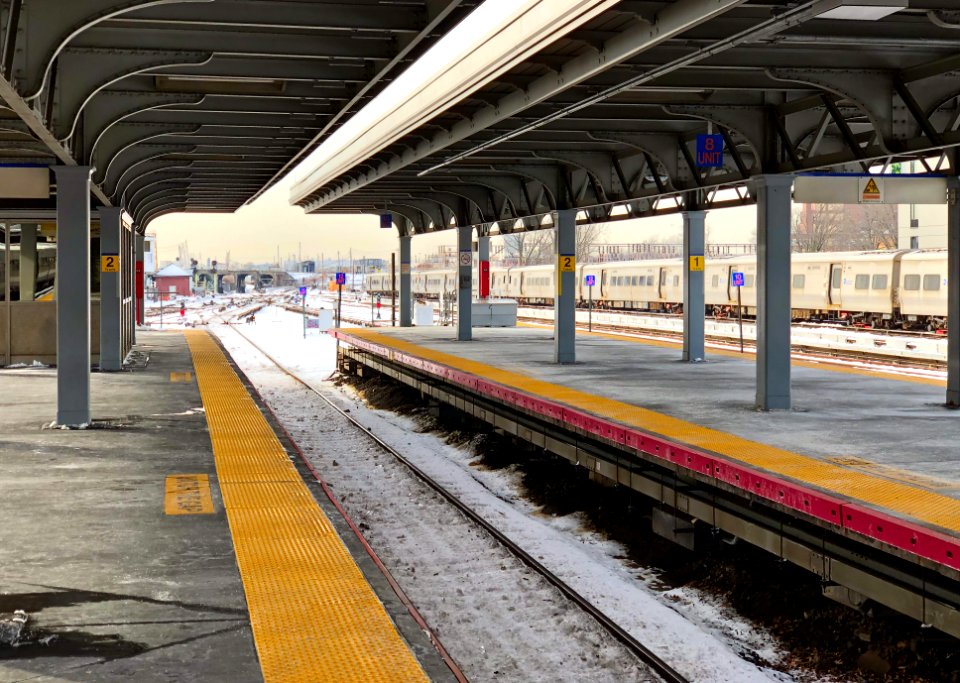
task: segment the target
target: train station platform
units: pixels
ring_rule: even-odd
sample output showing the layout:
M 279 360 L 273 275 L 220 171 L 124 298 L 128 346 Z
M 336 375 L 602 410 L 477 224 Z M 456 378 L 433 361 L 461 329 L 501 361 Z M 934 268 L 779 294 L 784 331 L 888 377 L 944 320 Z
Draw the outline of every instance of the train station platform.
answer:
M 92 374 L 93 423 L 81 431 L 49 428 L 56 411 L 56 373 L 44 367 L 0 370 L 0 497 L 3 501 L 4 539 L 0 552 L 0 680 L 197 681 L 388 681 L 451 680 L 451 674 L 349 528 L 278 436 L 276 424 L 216 342 L 206 332 L 140 332 L 125 372 Z
M 657 500 L 674 517 L 668 531 L 684 542 L 682 535 L 703 523 L 749 541 L 819 574 L 832 597 L 855 603 L 871 598 L 957 636 L 960 631 L 960 480 L 956 444 L 960 442 L 960 413 L 944 408 L 942 382 L 887 376 L 863 370 L 800 363 L 793 369 L 794 410 L 764 413 L 753 409 L 755 370 L 753 358 L 724 353 L 710 355 L 707 363 L 683 363 L 672 345 L 610 335 L 577 333 L 577 364 L 555 365 L 550 332 L 531 328 L 475 329 L 473 342 L 457 342 L 445 327 L 333 331 L 343 343 L 342 362 L 383 372 L 590 470 L 594 475 L 635 489 Z

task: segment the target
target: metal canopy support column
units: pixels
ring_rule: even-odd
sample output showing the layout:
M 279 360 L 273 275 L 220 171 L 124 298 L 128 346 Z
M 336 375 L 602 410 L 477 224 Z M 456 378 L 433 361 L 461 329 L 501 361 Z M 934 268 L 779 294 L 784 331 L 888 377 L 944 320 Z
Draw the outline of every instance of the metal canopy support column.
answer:
M 762 410 L 791 409 L 790 383 L 791 303 L 790 297 L 791 191 L 794 177 L 787 175 L 761 175 L 753 180 L 752 190 L 757 198 L 757 361 L 756 407 Z
M 121 318 L 122 314 L 120 262 L 123 257 L 121 246 L 121 219 L 122 209 L 115 207 L 101 207 L 99 211 L 100 219 L 100 263 L 101 267 L 100 282 L 100 370 L 105 371 L 118 371 L 122 369 L 123 353 Z M 111 268 L 116 268 L 116 272 L 111 272 Z
M 947 235 L 948 245 L 948 305 L 947 309 L 948 339 L 947 361 L 948 369 L 946 399 L 947 407 L 960 408 L 960 178 L 955 176 L 948 179 Z M 951 156 L 951 168 L 953 173 L 958 173 L 956 163 L 960 161 L 960 153 L 954 152 Z
M 561 209 L 556 212 L 555 235 L 557 294 L 555 301 L 554 358 L 556 363 L 571 364 L 575 362 L 575 321 L 577 297 L 576 290 L 576 209 Z
M 401 235 L 399 239 L 400 255 L 399 296 L 399 323 L 401 327 L 411 327 L 412 321 L 411 255 L 412 235 Z
M 36 286 L 38 270 L 37 243 L 38 226 L 34 224 L 20 224 L 20 228 L 19 297 L 19 301 L 34 301 L 36 294 Z
M 684 270 L 683 307 L 684 327 L 682 358 L 685 361 L 699 362 L 705 358 L 704 334 L 705 297 L 704 290 L 705 217 L 706 212 L 701 210 L 683 211 L 683 248 Z
M 472 226 L 466 224 L 457 226 L 458 252 L 458 320 L 457 341 L 463 341 L 472 340 Z
M 91 350 L 90 325 L 90 181 L 92 168 L 88 166 L 56 166 L 57 206 L 57 258 L 56 287 L 57 309 L 57 423 L 66 426 L 79 426 L 90 423 L 90 354 Z
M 141 325 L 145 323 L 144 280 L 144 236 L 140 234 L 136 234 L 135 269 L 135 291 L 137 323 Z

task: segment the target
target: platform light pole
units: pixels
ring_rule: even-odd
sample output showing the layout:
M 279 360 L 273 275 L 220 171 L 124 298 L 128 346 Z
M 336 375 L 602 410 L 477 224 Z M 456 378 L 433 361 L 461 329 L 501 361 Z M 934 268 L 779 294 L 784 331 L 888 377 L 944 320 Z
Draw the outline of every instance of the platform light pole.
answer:
M 302 286 L 298 289 L 301 296 L 302 304 L 302 317 L 303 337 L 305 340 L 306 336 L 307 325 L 306 322 L 306 306 L 307 286 Z

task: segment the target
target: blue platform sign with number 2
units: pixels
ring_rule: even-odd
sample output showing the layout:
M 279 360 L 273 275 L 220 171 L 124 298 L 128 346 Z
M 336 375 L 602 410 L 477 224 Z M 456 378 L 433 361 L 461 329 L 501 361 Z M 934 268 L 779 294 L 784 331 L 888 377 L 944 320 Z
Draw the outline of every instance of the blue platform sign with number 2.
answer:
M 732 272 L 732 285 L 735 287 L 743 287 L 745 282 L 744 272 Z

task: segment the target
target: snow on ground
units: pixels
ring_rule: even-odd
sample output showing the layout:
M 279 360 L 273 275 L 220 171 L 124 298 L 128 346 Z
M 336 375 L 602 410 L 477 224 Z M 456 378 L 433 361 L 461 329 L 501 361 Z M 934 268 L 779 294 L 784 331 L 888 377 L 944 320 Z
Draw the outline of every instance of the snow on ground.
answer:
M 683 588 L 658 592 L 656 572 L 628 568 L 619 558 L 624 548 L 583 530 L 578 516 L 547 518 L 521 496 L 518 477 L 511 471 L 486 471 L 471 467 L 471 453 L 448 445 L 435 435 L 417 433 L 414 421 L 394 413 L 370 410 L 351 394 L 324 381 L 335 368 L 335 340 L 325 335 L 302 336 L 299 316 L 270 307 L 258 315 L 256 324 L 242 329 L 273 356 L 326 395 L 346 406 L 367 426 L 516 541 L 645 644 L 651 647 L 694 681 L 787 681 L 791 677 L 745 662 L 737 653 L 748 653 L 751 659 L 775 663 L 780 656 L 768 635 L 733 614 L 730 609 L 698 591 Z M 347 483 L 342 460 L 325 451 L 325 442 L 310 436 L 327 427 L 315 423 L 317 408 L 307 393 L 295 391 L 292 381 L 270 367 L 259 353 L 222 327 L 216 330 L 241 366 L 262 391 L 301 444 L 314 443 L 322 475 L 338 487 L 350 487 L 351 496 L 373 501 L 394 496 L 401 476 L 392 471 L 389 483 L 373 480 L 387 469 L 382 460 L 368 479 Z M 397 534 L 429 522 L 419 518 L 417 506 L 413 500 L 398 510 L 399 519 L 380 518 L 376 523 L 394 526 Z M 417 565 L 421 575 L 430 571 L 415 546 L 408 557 L 398 556 L 401 565 Z M 558 647 L 548 633 L 545 641 L 528 654 L 538 658 Z M 391 536 L 370 529 L 376 543 L 390 542 Z M 469 620 L 485 619 L 488 615 L 473 612 L 462 617 Z M 370 467 L 370 463 L 355 462 L 353 467 Z M 340 468 L 332 465 L 333 458 L 340 461 Z M 358 514 L 369 513 L 362 504 Z

